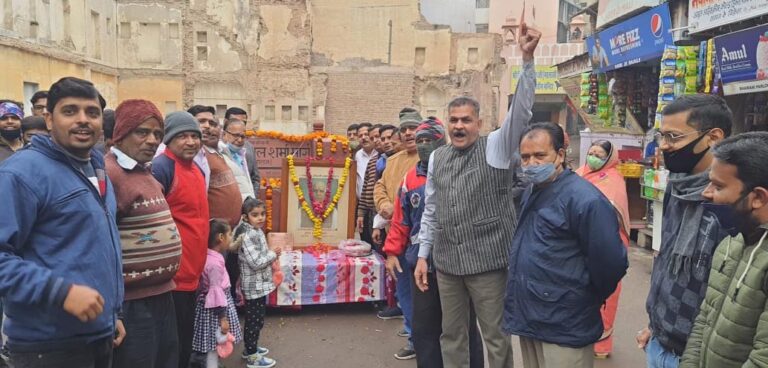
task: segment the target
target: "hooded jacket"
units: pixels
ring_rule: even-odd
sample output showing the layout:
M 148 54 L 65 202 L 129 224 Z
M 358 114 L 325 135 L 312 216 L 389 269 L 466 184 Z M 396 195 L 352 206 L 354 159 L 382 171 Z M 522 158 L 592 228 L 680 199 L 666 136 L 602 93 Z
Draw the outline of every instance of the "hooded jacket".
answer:
M 704 300 L 691 332 L 680 364 L 680 368 L 715 367 L 721 368 L 740 367 L 768 367 L 768 245 L 764 235 L 758 243 L 745 245 L 742 235 L 727 238 L 718 246 L 713 259 L 709 282 Z M 761 231 L 768 233 L 768 229 L 761 227 Z
M 0 294 L 3 298 L 6 317 L 3 331 L 8 337 L 8 345 L 11 350 L 36 352 L 67 349 L 114 335 L 116 316 L 123 301 L 123 283 L 120 239 L 116 224 L 116 201 L 112 185 L 105 175 L 100 191 L 73 164 L 63 150 L 48 137 L 35 136 L 28 147 L 19 151 L 0 166 L 0 192 L 6 193 L 3 213 L 0 217 Z M 71 285 L 86 285 L 98 291 L 105 301 L 104 310 L 95 320 L 83 323 L 62 308 Z M 97 174 L 104 172 L 104 162 L 102 154 L 91 150 L 91 163 Z

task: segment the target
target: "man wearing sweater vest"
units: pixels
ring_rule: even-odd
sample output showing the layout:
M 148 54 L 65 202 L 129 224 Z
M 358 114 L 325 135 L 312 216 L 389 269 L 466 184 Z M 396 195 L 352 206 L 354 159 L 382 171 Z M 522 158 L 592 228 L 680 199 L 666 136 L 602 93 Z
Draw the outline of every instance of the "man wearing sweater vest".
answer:
M 163 193 L 163 188 L 152 175 L 148 165 L 151 161 L 163 137 L 163 117 L 154 104 L 145 100 L 126 100 L 116 108 L 113 136 L 114 145 L 105 157 L 106 172 L 113 182 L 117 199 L 117 224 L 122 247 L 123 263 L 123 278 L 125 285 L 125 300 L 123 304 L 123 319 L 127 334 L 126 339 L 114 352 L 113 368 L 145 367 L 174 368 L 178 367 L 178 341 L 175 309 L 171 292 L 176 286 L 173 280 L 181 259 L 181 242 L 178 236 L 178 231 Z
M 176 314 L 179 343 L 179 367 L 184 368 L 188 365 L 192 350 L 192 342 L 194 322 L 195 295 L 206 260 L 209 228 L 209 211 L 205 179 L 201 168 L 193 161 L 201 149 L 201 130 L 198 122 L 189 112 L 173 112 L 166 117 L 164 130 L 165 134 L 163 141 L 168 148 L 152 161 L 152 174 L 161 184 L 165 198 L 178 229 L 182 242 L 182 257 L 179 269 L 174 278 L 176 285 L 173 295 Z
M 510 338 L 501 331 L 507 270 L 508 249 L 516 225 L 512 194 L 513 158 L 519 144 L 522 131 L 531 119 L 536 84 L 533 55 L 541 34 L 522 23 L 520 48 L 525 62 L 512 103 L 501 129 L 493 132 L 487 137 L 480 137 L 481 121 L 478 101 L 468 97 L 458 97 L 449 104 L 448 132 L 451 138 L 451 145 L 439 148 L 431 155 L 428 169 L 424 210 L 419 236 L 420 246 L 415 274 L 417 287 L 423 292 L 428 289 L 428 257 L 432 257 L 437 274 L 443 315 L 443 333 L 440 341 L 445 368 L 465 368 L 469 366 L 469 349 L 468 328 L 470 299 L 475 309 L 488 354 L 489 368 L 513 367 L 513 363 Z

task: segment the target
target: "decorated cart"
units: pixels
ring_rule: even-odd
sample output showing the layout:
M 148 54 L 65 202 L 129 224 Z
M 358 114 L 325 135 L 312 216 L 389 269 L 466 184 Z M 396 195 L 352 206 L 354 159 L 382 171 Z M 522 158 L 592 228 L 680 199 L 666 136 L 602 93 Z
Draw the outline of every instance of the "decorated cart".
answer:
M 304 135 L 289 135 L 277 132 L 261 131 L 250 131 L 246 133 L 254 147 L 262 178 L 260 195 L 267 205 L 267 217 L 265 229 L 271 247 L 281 247 L 283 251 L 279 259 L 284 280 L 268 298 L 268 304 L 275 306 L 291 306 L 375 301 L 384 299 L 385 275 L 383 258 L 375 252 L 349 253 L 337 248 L 338 244 L 355 237 L 355 219 L 356 199 L 353 189 L 356 185 L 355 164 L 351 158 L 347 138 L 319 131 Z

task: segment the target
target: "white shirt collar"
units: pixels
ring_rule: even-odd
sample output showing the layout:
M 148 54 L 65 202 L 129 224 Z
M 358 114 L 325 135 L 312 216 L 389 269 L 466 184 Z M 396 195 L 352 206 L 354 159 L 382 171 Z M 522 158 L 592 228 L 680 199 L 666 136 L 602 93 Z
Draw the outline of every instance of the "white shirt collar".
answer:
M 116 156 L 116 160 L 119 166 L 127 170 L 132 170 L 140 164 L 135 160 L 126 154 L 121 151 L 116 147 L 112 145 L 111 152 Z

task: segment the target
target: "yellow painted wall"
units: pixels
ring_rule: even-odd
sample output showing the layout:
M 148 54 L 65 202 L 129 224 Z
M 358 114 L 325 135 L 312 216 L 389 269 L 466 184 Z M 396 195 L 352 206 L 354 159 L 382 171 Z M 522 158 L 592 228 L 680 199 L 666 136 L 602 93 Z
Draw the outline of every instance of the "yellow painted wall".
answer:
M 176 79 L 156 77 L 143 77 L 129 78 L 121 77 L 118 87 L 118 92 L 119 100 L 123 101 L 127 99 L 145 99 L 153 102 L 162 114 L 166 114 L 172 112 L 166 106 L 166 102 L 175 102 L 175 111 L 184 109 L 182 98 L 183 84 L 183 79 Z
M 48 90 L 51 84 L 63 77 L 70 76 L 92 80 L 107 101 L 108 105 L 114 105 L 117 101 L 117 77 L 110 75 L 91 71 L 85 66 L 14 48 L 0 45 L 0 52 L 3 56 L 3 76 L 0 80 L 0 98 L 8 98 L 29 104 L 29 101 L 24 101 L 23 88 L 24 82 L 37 83 L 40 90 Z

